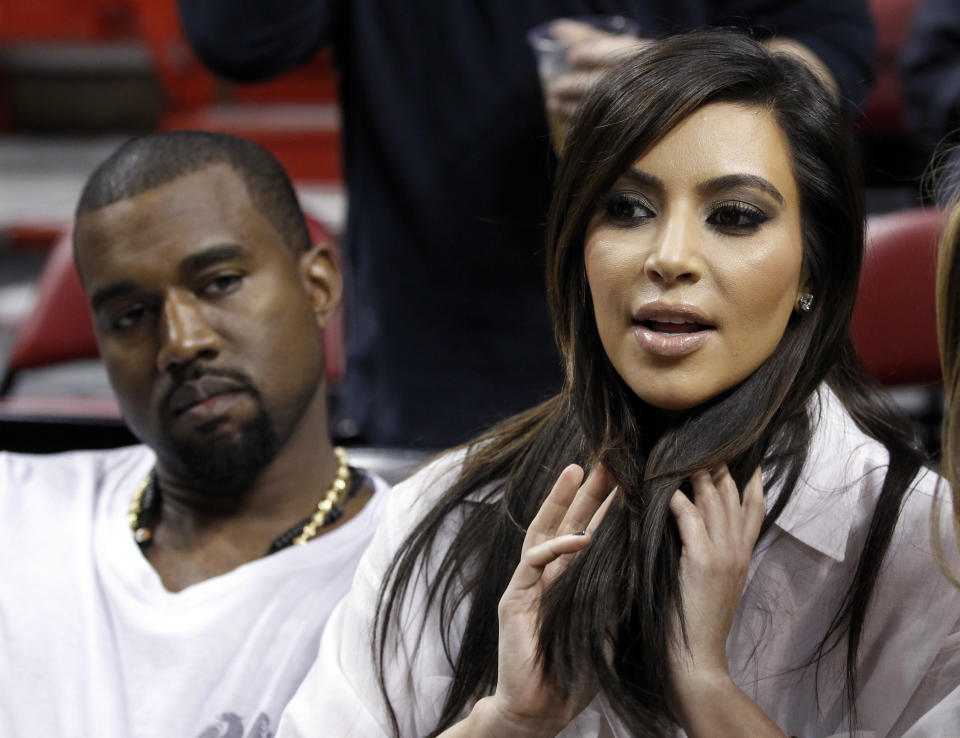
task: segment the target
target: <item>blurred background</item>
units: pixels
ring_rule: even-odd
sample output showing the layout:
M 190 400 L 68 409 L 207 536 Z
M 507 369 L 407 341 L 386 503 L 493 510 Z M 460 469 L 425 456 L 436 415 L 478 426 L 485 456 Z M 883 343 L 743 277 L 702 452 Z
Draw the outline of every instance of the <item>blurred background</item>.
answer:
M 132 440 L 120 421 L 105 376 L 97 360 L 79 286 L 69 268 L 69 227 L 79 190 L 94 166 L 128 136 L 147 131 L 197 127 L 250 137 L 274 152 L 292 175 L 316 236 L 335 240 L 342 231 L 345 205 L 339 160 L 335 70 L 325 55 L 275 81 L 241 86 L 219 79 L 198 62 L 184 39 L 172 0 L 0 0 L 0 448 L 38 451 L 114 445 Z M 927 445 L 936 450 L 941 401 L 933 331 L 932 259 L 941 216 L 926 200 L 919 182 L 937 142 L 907 134 L 896 66 L 918 0 L 869 0 L 877 28 L 877 79 L 872 93 L 854 124 L 862 153 L 873 261 L 867 263 L 874 283 L 865 288 L 854 329 L 857 346 L 869 367 L 913 416 Z M 334 400 L 343 369 L 341 322 L 328 335 L 328 371 Z M 892 299 L 890 291 L 907 288 L 904 295 Z

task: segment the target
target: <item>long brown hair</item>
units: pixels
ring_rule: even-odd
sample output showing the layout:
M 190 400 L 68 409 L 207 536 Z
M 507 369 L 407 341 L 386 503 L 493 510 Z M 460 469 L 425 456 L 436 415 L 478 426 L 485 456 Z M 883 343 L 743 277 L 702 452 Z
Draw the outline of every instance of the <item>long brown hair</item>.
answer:
M 498 638 L 497 604 L 518 559 L 524 531 L 564 464 L 604 462 L 620 492 L 592 541 L 551 588 L 543 602 L 539 645 L 546 673 L 560 689 L 569 688 L 590 668 L 609 702 L 633 735 L 662 735 L 676 728 L 666 701 L 669 601 L 678 606 L 679 533 L 668 508 L 670 496 L 695 470 L 727 463 L 741 488 L 758 463 L 782 490 L 763 527 L 768 530 L 792 496 L 810 445 L 816 387 L 827 380 L 861 428 L 888 447 L 890 465 L 855 576 L 811 663 L 845 639 L 847 647 L 847 698 L 853 708 L 857 654 L 867 607 L 905 494 L 922 461 L 906 422 L 870 394 L 847 337 L 862 256 L 864 215 L 856 166 L 840 105 L 803 64 L 790 56 L 773 54 L 745 36 L 713 30 L 663 40 L 609 74 L 582 105 L 569 134 L 558 174 L 548 230 L 546 286 L 566 372 L 565 387 L 557 397 L 504 423 L 469 445 L 459 477 L 406 539 L 382 585 L 376 620 L 376 649 L 382 689 L 398 734 L 384 672 L 409 586 L 424 575 L 427 583 L 425 610 L 439 608 L 442 640 L 453 671 L 453 682 L 434 735 L 456 721 L 468 703 L 495 688 Z M 793 316 L 774 354 L 743 383 L 684 415 L 682 422 L 664 422 L 659 411 L 643 404 L 617 374 L 600 344 L 583 263 L 584 233 L 600 199 L 627 168 L 686 117 L 707 104 L 724 101 L 770 110 L 788 139 L 801 201 L 805 277 L 818 299 L 812 312 Z M 454 524 L 457 532 L 449 549 L 433 550 L 439 531 Z M 459 644 L 451 636 L 455 612 L 467 615 Z M 613 642 L 613 663 L 605 657 L 608 642 Z

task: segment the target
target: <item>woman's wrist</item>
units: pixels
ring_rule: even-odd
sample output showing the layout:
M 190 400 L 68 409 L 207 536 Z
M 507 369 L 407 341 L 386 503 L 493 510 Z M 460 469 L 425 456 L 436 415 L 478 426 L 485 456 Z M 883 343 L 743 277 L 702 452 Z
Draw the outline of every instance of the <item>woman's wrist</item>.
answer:
M 672 684 L 672 709 L 678 722 L 690 738 L 708 736 L 712 738 L 747 735 L 765 738 L 782 738 L 784 734 L 779 729 L 769 718 L 734 682 L 726 668 L 691 670 Z
M 469 728 L 469 737 L 476 738 L 494 737 L 499 738 L 553 738 L 564 728 L 558 725 L 555 720 L 546 720 L 538 718 L 526 718 L 503 708 L 498 702 L 496 696 L 481 698 L 474 706 L 468 718 Z

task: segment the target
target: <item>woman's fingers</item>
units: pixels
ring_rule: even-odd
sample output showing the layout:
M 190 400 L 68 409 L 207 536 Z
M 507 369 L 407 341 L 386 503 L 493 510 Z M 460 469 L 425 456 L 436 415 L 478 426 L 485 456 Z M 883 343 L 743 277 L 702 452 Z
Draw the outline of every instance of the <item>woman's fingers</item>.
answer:
M 583 477 L 583 470 L 579 465 L 571 464 L 560 473 L 553 487 L 529 526 L 523 544 L 523 552 L 546 539 L 555 537 L 576 496 Z
M 742 502 L 736 485 L 725 464 L 710 473 L 702 471 L 695 473 L 691 478 L 694 495 L 694 502 L 677 489 L 671 499 L 670 508 L 678 522 L 682 539 L 685 545 L 693 545 L 699 536 L 705 536 L 713 545 L 745 545 L 751 549 L 756 541 L 765 515 L 761 469 L 757 468 L 745 487 Z
M 590 533 L 585 533 L 569 534 L 553 538 L 533 546 L 522 553 L 520 561 L 514 572 L 506 591 L 518 594 L 536 585 L 548 565 L 562 556 L 575 553 L 581 550 L 589 543 Z
M 731 475 L 727 466 L 724 464 L 713 470 L 711 474 L 711 479 L 718 492 L 728 522 L 739 519 L 741 512 L 741 500 L 737 486 Z
M 718 489 L 711 473 L 702 470 L 695 473 L 691 478 L 694 501 L 696 507 L 703 519 L 707 534 L 713 540 L 728 534 L 730 524 L 728 510 L 724 500 L 725 490 Z
M 581 467 L 571 464 L 563 470 L 529 526 L 523 542 L 521 560 L 511 580 L 511 587 L 523 589 L 531 587 L 539 581 L 546 567 L 552 563 L 550 579 L 565 567 L 564 556 L 578 552 L 588 543 L 590 532 L 596 529 L 612 502 L 614 494 L 611 490 L 612 481 L 609 474 L 602 464 L 597 464 L 584 481 Z
M 702 517 L 697 507 L 679 488 L 674 492 L 670 502 L 670 510 L 677 521 L 683 545 L 688 546 L 694 543 L 702 536 L 707 535 Z
M 557 535 L 562 535 L 581 532 L 587 529 L 595 515 L 607 499 L 611 491 L 612 481 L 609 473 L 603 465 L 598 463 L 590 472 L 586 479 L 577 491 L 557 530 Z

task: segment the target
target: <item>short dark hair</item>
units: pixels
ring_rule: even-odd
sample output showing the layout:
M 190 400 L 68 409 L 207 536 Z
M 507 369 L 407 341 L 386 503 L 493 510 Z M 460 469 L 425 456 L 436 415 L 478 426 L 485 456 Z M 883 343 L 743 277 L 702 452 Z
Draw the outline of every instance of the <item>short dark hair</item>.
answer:
M 310 235 L 292 183 L 283 167 L 271 153 L 253 141 L 228 134 L 191 130 L 179 130 L 143 135 L 127 141 L 96 168 L 83 187 L 76 211 L 76 216 L 131 197 L 219 163 L 229 164 L 243 180 L 252 202 L 259 212 L 270 221 L 293 251 L 307 250 L 310 245 Z

